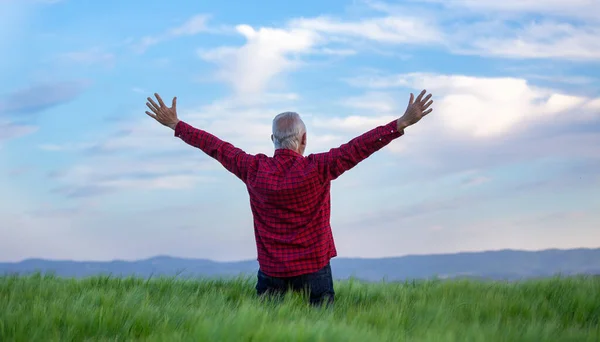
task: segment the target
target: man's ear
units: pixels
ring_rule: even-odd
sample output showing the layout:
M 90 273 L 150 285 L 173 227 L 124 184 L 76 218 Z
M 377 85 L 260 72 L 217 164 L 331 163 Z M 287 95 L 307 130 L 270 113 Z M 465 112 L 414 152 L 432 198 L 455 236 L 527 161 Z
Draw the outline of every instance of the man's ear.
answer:
M 271 134 L 271 138 L 272 142 L 274 142 L 274 138 L 273 134 Z
M 302 139 L 302 145 L 306 145 L 307 140 L 307 136 L 306 131 L 304 134 L 303 132 Z

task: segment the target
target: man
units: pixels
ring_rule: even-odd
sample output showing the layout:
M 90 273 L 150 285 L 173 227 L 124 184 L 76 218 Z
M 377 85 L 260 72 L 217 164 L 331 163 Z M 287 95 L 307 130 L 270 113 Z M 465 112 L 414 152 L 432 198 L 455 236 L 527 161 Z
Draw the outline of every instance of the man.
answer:
M 415 99 L 411 92 L 408 106 L 403 116 L 385 125 L 375 128 L 328 152 L 303 156 L 307 143 L 306 127 L 298 114 L 294 112 L 281 113 L 274 118 L 271 139 L 274 143 L 275 151 L 272 157 L 263 154 L 251 155 L 205 131 L 193 127 L 178 119 L 176 108 L 177 97 L 173 98 L 172 107 L 167 107 L 159 95 L 155 94 L 158 104 L 149 97 L 147 104 L 151 111 L 146 113 L 160 123 L 173 129 L 175 135 L 191 146 L 198 148 L 219 162 L 245 184 L 250 197 L 250 203 L 253 216 L 259 266 L 256 289 L 258 295 L 271 294 L 284 294 L 288 289 L 308 291 L 311 304 L 332 304 L 335 296 L 330 264 L 330 259 L 337 255 L 330 225 L 330 182 L 403 134 L 406 128 L 416 123 L 431 112 L 431 95 L 424 90 Z

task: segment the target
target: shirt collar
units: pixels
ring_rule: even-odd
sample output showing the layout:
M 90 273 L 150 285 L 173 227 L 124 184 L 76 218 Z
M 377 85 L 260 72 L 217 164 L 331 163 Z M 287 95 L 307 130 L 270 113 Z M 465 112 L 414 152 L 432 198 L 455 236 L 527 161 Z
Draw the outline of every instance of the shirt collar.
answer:
M 274 153 L 274 156 L 282 155 L 289 156 L 299 157 L 303 157 L 302 155 L 290 149 L 276 149 Z

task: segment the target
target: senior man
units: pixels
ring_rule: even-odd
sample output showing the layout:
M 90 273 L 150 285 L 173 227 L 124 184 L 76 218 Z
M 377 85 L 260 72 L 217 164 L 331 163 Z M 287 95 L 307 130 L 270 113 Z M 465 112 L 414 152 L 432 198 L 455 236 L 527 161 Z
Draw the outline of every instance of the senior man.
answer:
M 245 184 L 250 197 L 259 267 L 256 288 L 257 294 L 261 297 L 266 294 L 284 295 L 289 289 L 308 292 L 310 304 L 333 304 L 335 295 L 330 264 L 330 260 L 337 255 L 330 224 L 330 192 L 331 182 L 395 139 L 403 135 L 406 128 L 416 123 L 431 112 L 431 95 L 424 90 L 415 98 L 411 92 L 407 109 L 402 117 L 387 124 L 375 128 L 328 152 L 304 155 L 307 142 L 306 126 L 296 112 L 281 113 L 274 118 L 271 138 L 275 148 L 273 157 L 262 154 L 251 155 L 205 131 L 196 128 L 178 119 L 176 107 L 177 97 L 173 98 L 171 107 L 167 107 L 159 95 L 155 94 L 158 104 L 149 96 L 147 104 L 151 111 L 146 114 L 175 131 L 174 135 L 190 145 L 198 148 L 219 162 Z

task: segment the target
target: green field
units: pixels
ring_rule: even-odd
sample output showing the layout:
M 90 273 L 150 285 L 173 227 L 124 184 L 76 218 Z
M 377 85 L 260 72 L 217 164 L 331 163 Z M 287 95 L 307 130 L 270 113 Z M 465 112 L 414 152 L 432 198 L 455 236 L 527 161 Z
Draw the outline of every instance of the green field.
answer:
M 99 341 L 132 340 L 157 341 L 445 341 L 600 341 L 600 277 L 556 278 L 515 283 L 501 282 L 479 282 L 464 280 L 438 280 L 396 283 L 367 284 L 356 281 L 336 282 L 336 304 L 333 310 L 310 308 L 300 295 L 290 295 L 281 303 L 261 303 L 254 296 L 254 279 L 210 280 L 145 279 L 98 277 L 76 280 L 47 276 L 36 275 L 27 277 L 9 276 L 0 277 L 0 341 Z

